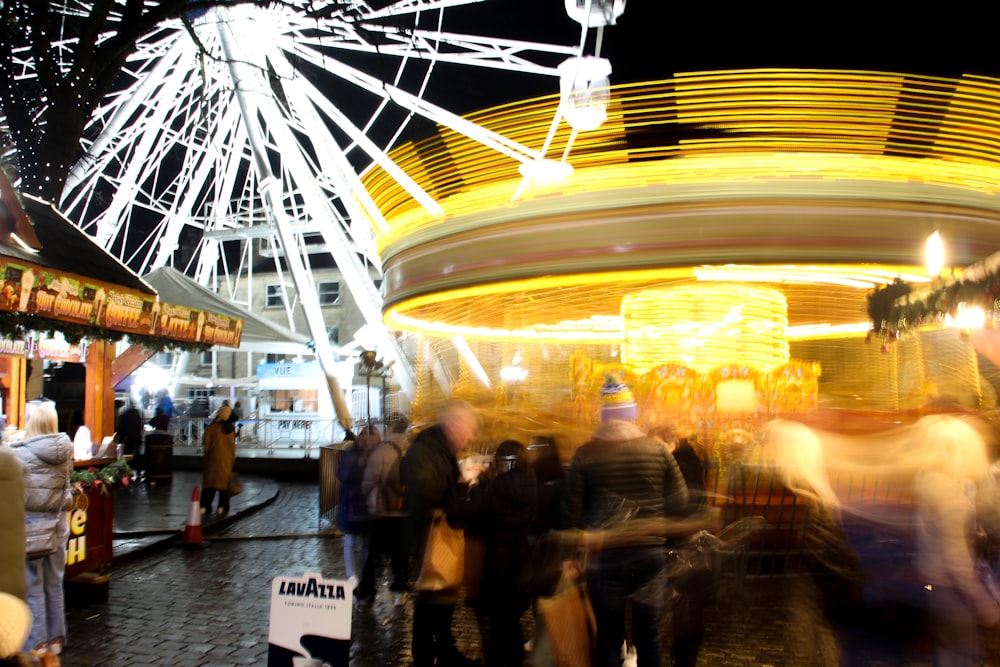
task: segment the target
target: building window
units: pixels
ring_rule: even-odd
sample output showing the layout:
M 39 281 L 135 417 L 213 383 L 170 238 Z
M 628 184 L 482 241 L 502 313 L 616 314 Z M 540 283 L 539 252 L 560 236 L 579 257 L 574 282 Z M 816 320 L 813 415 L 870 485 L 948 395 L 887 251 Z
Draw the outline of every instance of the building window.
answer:
M 326 328 L 329 343 L 332 345 L 337 346 L 339 345 L 339 327 L 336 325 L 328 325 Z
M 339 301 L 339 282 L 333 281 L 327 282 L 318 282 L 317 289 L 318 301 L 321 306 L 330 306 L 337 305 Z
M 199 362 L 201 366 L 211 366 L 213 362 L 213 354 L 211 350 L 201 351 Z
M 283 301 L 281 285 L 279 284 L 273 284 L 269 285 L 266 285 L 266 296 L 265 307 L 272 308 L 282 307 L 284 303 Z
M 271 364 L 282 363 L 285 361 L 285 355 L 269 353 L 265 355 L 265 363 Z
M 167 352 L 161 352 L 156 354 L 155 359 L 155 364 L 162 367 L 168 367 L 172 365 L 173 361 L 173 353 Z

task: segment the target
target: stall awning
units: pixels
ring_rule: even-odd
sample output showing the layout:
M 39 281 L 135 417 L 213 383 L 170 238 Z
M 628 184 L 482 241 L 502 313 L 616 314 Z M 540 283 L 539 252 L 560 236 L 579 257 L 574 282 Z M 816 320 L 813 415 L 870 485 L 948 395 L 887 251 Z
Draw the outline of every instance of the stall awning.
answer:
M 239 350 L 244 351 L 271 354 L 310 355 L 314 352 L 308 347 L 309 337 L 260 317 L 213 292 L 177 270 L 169 267 L 162 267 L 144 275 L 144 280 L 156 290 L 160 299 L 194 308 L 225 314 L 243 320 L 243 330 Z
M 102 338 L 107 330 L 153 341 L 154 346 L 168 342 L 235 347 L 240 343 L 242 320 L 209 308 L 190 308 L 158 297 L 155 289 L 102 247 L 49 203 L 25 193 L 18 198 L 1 173 L 0 188 L 3 195 L 0 223 L 0 312 L 11 314 L 4 324 L 5 337 L 15 340 L 31 330 L 57 330 L 75 342 L 83 337 Z

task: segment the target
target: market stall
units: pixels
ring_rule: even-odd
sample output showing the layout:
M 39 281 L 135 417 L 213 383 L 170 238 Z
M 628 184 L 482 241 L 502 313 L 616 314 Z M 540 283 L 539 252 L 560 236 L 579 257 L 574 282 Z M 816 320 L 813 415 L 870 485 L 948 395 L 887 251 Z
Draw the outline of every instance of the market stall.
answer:
M 71 515 L 71 536 L 68 543 L 66 581 L 91 580 L 101 583 L 111 560 L 114 506 L 112 489 L 132 473 L 127 461 L 108 448 L 115 432 L 114 377 L 160 349 L 182 346 L 200 348 L 239 345 L 243 323 L 239 318 L 161 301 L 152 287 L 94 243 L 92 239 L 48 203 L 27 195 L 18 196 L 0 171 L 0 375 L 0 402 L 5 414 L 4 439 L 18 438 L 26 423 L 30 380 L 37 384 L 44 372 L 33 372 L 39 361 L 79 364 L 85 367 L 84 400 L 78 421 L 61 414 L 60 428 L 74 435 L 79 425 L 84 441 L 75 447 L 73 483 L 75 502 Z M 132 354 L 116 367 L 118 342 L 127 336 L 133 348 L 142 348 L 145 352 Z

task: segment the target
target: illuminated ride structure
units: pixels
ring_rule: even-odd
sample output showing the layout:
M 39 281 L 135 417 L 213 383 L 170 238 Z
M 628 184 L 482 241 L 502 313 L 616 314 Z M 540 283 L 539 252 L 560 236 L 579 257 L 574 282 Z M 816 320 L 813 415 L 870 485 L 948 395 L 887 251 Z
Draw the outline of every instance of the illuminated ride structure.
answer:
M 620 373 L 635 385 L 646 421 L 670 421 L 714 441 L 780 414 L 808 414 L 825 407 L 910 412 L 945 401 L 977 409 L 995 406 L 995 393 L 968 342 L 954 331 L 941 331 L 941 319 L 873 326 L 866 307 L 873 289 L 895 282 L 931 283 L 922 258 L 927 237 L 937 230 L 947 243 L 950 266 L 962 267 L 994 253 L 1000 236 L 1000 142 L 1000 81 L 976 77 L 953 79 L 854 71 L 759 70 L 697 73 L 659 82 L 613 87 L 602 127 L 575 135 L 565 126 L 550 141 L 552 154 L 569 153 L 570 170 L 544 178 L 525 178 L 525 169 L 449 132 L 392 153 L 395 163 L 426 177 L 419 181 L 442 205 L 446 215 L 435 219 L 406 198 L 377 168 L 363 177 L 389 227 L 375 234 L 385 271 L 386 319 L 391 328 L 423 332 L 437 340 L 461 336 L 472 350 L 466 391 L 473 397 L 490 381 L 502 410 L 532 409 L 544 416 L 509 420 L 530 431 L 556 419 L 589 428 L 597 410 L 598 389 L 606 372 Z M 471 120 L 530 146 L 544 144 L 556 96 L 484 111 Z
M 403 0 L 387 3 L 310 2 L 308 15 L 289 5 L 218 7 L 160 28 L 141 41 L 120 86 L 94 119 L 85 139 L 86 156 L 70 174 L 61 208 L 138 273 L 171 264 L 232 298 L 249 278 L 255 245 L 271 247 L 286 288 L 285 307 L 303 306 L 321 364 L 333 358 L 309 270 L 314 241 L 332 255 L 374 336 L 379 355 L 394 365 L 394 380 L 411 395 L 416 419 L 441 395 L 458 394 L 490 408 L 510 435 L 564 427 L 590 431 L 604 372 L 619 373 L 635 386 L 646 422 L 671 420 L 709 438 L 756 426 L 762 418 L 832 406 L 887 410 L 918 408 L 935 396 L 981 407 L 993 400 L 975 354 L 957 335 L 870 333 L 867 297 L 878 285 L 932 280 L 922 265 L 924 240 L 939 230 L 956 268 L 981 259 L 996 249 L 1000 81 L 979 77 L 948 79 L 878 72 L 769 70 L 693 73 L 658 82 L 607 87 L 611 64 L 600 58 L 601 34 L 625 8 L 616 2 L 565 2 L 579 29 L 562 44 L 483 37 L 453 27 L 450 19 L 476 10 L 474 0 Z M 460 117 L 424 98 L 439 69 L 450 65 L 559 78 L 560 92 Z M 438 132 L 422 141 L 401 144 L 404 128 L 415 115 L 437 124 Z M 383 276 L 380 292 L 370 279 L 371 266 Z

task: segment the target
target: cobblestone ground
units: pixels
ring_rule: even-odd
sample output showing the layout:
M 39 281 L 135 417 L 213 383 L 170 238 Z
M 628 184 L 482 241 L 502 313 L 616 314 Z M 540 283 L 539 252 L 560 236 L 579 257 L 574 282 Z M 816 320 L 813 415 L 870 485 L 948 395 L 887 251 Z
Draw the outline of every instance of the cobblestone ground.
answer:
M 206 540 L 206 549 L 169 548 L 114 568 L 108 603 L 71 606 L 68 610 L 69 642 L 62 660 L 66 667 L 100 666 L 127 667 L 149 665 L 232 667 L 239 665 L 266 666 L 271 580 L 277 576 L 318 572 L 329 578 L 344 578 L 343 540 L 318 518 L 318 493 L 315 483 L 282 482 L 278 500 Z M 812 667 L 841 665 L 839 645 L 829 624 L 818 610 L 816 590 L 809 578 L 750 579 L 742 595 L 736 595 L 731 576 L 722 576 L 718 601 L 709 613 L 706 638 L 699 661 L 700 667 L 735 666 Z M 354 608 L 351 666 L 411 665 L 409 645 L 413 606 L 394 607 L 385 583 L 373 606 Z M 883 666 L 928 667 L 933 663 L 922 646 L 903 652 L 892 646 L 882 649 L 866 645 L 849 664 Z M 481 655 L 478 629 L 472 611 L 460 604 L 454 623 L 460 650 L 471 656 Z M 986 664 L 1000 664 L 1000 651 L 993 647 Z M 872 628 L 872 636 L 884 631 Z

